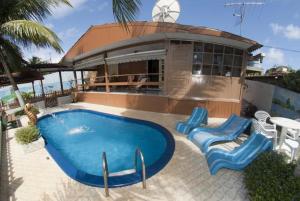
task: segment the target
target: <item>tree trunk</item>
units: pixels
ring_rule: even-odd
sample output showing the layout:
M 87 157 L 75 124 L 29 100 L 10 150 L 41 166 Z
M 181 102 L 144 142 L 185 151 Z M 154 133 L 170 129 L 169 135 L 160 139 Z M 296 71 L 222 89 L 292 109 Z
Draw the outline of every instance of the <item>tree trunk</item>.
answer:
M 21 107 L 24 107 L 25 104 L 20 92 L 17 85 L 14 80 L 8 66 L 6 62 L 6 59 L 4 50 L 1 50 L 1 46 L 0 49 L 0 63 L 1 63 L 8 78 L 13 88 L 13 92 L 14 91 L 16 95 L 18 100 Z

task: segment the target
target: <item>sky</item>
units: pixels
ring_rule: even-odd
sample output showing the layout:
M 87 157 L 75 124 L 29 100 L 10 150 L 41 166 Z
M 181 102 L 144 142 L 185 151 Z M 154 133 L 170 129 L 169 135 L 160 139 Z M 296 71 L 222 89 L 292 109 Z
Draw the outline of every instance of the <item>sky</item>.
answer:
M 245 18 L 242 27 L 242 36 L 255 40 L 264 45 L 269 46 L 259 50 L 266 55 L 263 64 L 264 70 L 276 65 L 288 65 L 296 69 L 300 69 L 300 52 L 287 51 L 269 47 L 280 47 L 285 49 L 300 50 L 300 0 L 245 0 L 245 2 L 264 2 L 265 4 L 261 6 L 247 6 L 245 12 Z M 55 31 L 62 41 L 61 45 L 66 52 L 87 30 L 92 25 L 110 23 L 114 21 L 112 10 L 111 0 L 70 0 L 73 6 L 73 8 L 63 6 L 53 9 L 53 15 L 48 17 L 43 24 Z M 238 18 L 232 15 L 237 12 L 238 7 L 225 7 L 224 4 L 231 2 L 243 2 L 236 0 L 179 0 L 181 7 L 181 13 L 177 23 L 199 26 L 205 26 L 222 30 L 237 34 L 240 34 L 240 26 L 237 24 Z M 54 51 L 50 49 L 37 49 L 33 47 L 24 50 L 25 57 L 37 56 L 53 62 L 58 62 L 64 54 L 59 55 Z M 141 0 L 142 4 L 136 20 L 145 21 L 151 21 L 152 10 L 156 0 Z M 54 76 L 47 76 L 51 78 L 46 78 L 46 82 L 53 81 Z

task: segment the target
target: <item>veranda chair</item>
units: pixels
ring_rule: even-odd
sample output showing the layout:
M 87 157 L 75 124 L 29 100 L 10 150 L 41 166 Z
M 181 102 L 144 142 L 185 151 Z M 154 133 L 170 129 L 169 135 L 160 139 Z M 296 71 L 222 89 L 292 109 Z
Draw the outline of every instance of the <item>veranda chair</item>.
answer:
M 287 135 L 289 135 L 294 138 L 296 139 L 300 137 L 300 130 L 289 129 L 286 131 L 288 131 Z M 295 119 L 295 121 L 300 122 L 300 119 Z
M 258 111 L 254 114 L 255 117 L 262 126 L 267 128 L 268 129 L 276 129 L 276 125 L 268 123 L 268 121 L 271 117 L 270 114 L 265 111 L 260 110 Z
M 284 142 L 286 145 L 290 147 L 291 151 L 291 160 L 294 160 L 299 147 L 299 140 L 300 134 L 300 130 L 288 129 L 288 130 L 285 141 Z M 296 119 L 294 120 L 300 122 L 300 119 Z
M 196 128 L 191 131 L 188 136 L 188 140 L 189 138 L 194 144 L 198 146 L 203 153 L 207 153 L 208 150 L 210 145 L 216 142 L 219 142 L 232 141 L 236 139 L 250 126 L 251 122 L 251 120 L 240 117 L 234 114 L 227 120 L 227 121 L 220 126 L 215 128 Z
M 268 138 L 273 140 L 273 149 L 275 149 L 277 144 L 277 141 L 278 133 L 275 127 L 275 130 L 273 126 L 265 125 L 263 126 L 261 122 L 257 121 L 256 119 L 252 119 L 252 132 L 260 133 L 261 134 Z
M 191 115 L 186 121 L 182 122 L 178 122 L 176 126 L 176 130 L 180 133 L 184 134 L 188 134 L 192 129 L 205 125 L 207 125 L 208 117 L 208 113 L 207 109 L 199 107 L 197 107 L 193 109 L 193 111 Z
M 227 151 L 222 149 L 216 148 L 211 149 L 206 155 L 208 166 L 211 174 L 214 175 L 218 172 L 219 169 L 224 168 L 236 170 L 243 170 L 247 166 L 260 154 L 266 151 L 272 150 L 272 144 L 271 140 L 265 137 L 264 135 L 254 132 L 243 144 L 231 151 Z

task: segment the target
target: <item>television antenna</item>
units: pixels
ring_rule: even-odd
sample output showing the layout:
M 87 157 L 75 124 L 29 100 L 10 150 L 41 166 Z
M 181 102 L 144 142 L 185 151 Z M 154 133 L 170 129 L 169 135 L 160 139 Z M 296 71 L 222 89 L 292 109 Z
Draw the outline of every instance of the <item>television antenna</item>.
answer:
M 234 3 L 225 3 L 224 6 L 227 7 L 236 7 L 237 9 L 233 16 L 238 18 L 239 20 L 237 24 L 241 25 L 240 26 L 240 35 L 242 35 L 242 26 L 244 22 L 246 11 L 246 7 L 249 6 L 261 6 L 265 4 L 264 2 L 238 2 Z
M 157 1 L 152 11 L 152 18 L 154 22 L 164 22 L 175 23 L 178 18 L 179 18 L 180 12 L 180 5 L 178 1 L 176 0 L 157 0 Z

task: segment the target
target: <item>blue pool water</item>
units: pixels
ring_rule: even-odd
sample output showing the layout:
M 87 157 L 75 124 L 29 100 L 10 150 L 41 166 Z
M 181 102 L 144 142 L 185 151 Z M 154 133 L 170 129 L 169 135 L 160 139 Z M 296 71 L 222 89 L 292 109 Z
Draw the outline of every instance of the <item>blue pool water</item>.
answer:
M 102 153 L 106 151 L 109 172 L 113 173 L 135 168 L 134 167 L 135 148 L 140 148 L 144 156 L 146 167 L 148 177 L 153 175 L 165 166 L 172 156 L 174 149 L 174 141 L 172 136 L 167 130 L 160 126 L 151 122 L 127 118 L 85 110 L 70 110 L 72 111 L 61 112 L 45 116 L 39 119 L 38 126 L 43 137 L 47 143 L 47 148 L 51 155 L 65 172 L 73 178 L 84 183 L 95 186 L 102 186 Z M 117 176 L 110 181 L 110 186 L 120 186 L 132 184 L 140 181 L 140 167 L 138 173 L 129 175 Z

